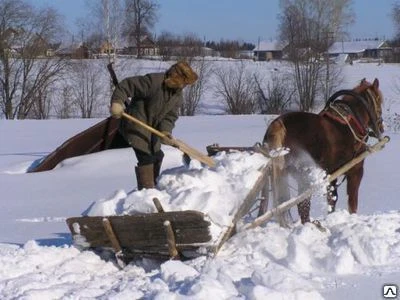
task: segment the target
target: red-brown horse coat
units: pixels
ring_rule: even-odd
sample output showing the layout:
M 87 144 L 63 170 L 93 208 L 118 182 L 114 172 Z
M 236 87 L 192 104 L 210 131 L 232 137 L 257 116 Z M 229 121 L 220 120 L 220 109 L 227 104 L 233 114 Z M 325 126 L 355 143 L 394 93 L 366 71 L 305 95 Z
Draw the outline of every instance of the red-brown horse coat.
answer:
M 309 154 L 315 163 L 329 174 L 336 170 L 344 164 L 366 149 L 366 144 L 356 140 L 348 126 L 340 123 L 322 113 L 318 114 L 303 112 L 291 112 L 280 116 L 271 123 L 264 137 L 264 141 L 270 149 L 277 149 L 283 147 L 290 149 L 289 153 L 275 162 L 274 171 L 274 184 L 279 198 L 278 203 L 290 199 L 285 175 L 289 172 L 297 181 L 299 185 L 299 192 L 303 191 L 306 185 L 304 172 L 294 165 L 299 163 L 302 159 L 304 152 Z M 364 170 L 362 161 L 346 173 L 348 200 L 348 208 L 350 213 L 356 213 L 358 204 L 358 192 Z M 381 110 L 382 96 L 379 90 L 379 82 L 376 78 L 372 85 L 364 80 L 353 91 L 361 95 L 368 88 L 379 101 L 374 109 L 377 116 L 381 121 Z M 364 106 L 352 96 L 346 96 L 341 100 L 348 101 L 350 108 L 357 113 L 358 117 L 366 128 L 372 128 L 369 115 Z M 302 223 L 309 222 L 310 198 L 297 205 Z M 328 202 L 334 211 L 337 198 L 336 182 L 332 182 L 332 191 L 328 196 Z M 383 127 L 381 122 L 378 124 L 379 132 L 383 132 Z

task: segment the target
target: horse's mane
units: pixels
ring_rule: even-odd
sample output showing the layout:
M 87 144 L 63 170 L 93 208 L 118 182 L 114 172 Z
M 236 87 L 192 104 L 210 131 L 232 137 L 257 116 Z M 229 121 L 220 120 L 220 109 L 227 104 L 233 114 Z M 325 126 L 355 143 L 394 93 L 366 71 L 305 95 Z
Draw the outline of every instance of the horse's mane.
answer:
M 383 104 L 383 97 L 381 92 L 379 88 L 379 82 L 378 80 L 375 87 L 375 80 L 374 83 L 371 83 L 364 78 L 360 81 L 360 83 L 352 90 L 355 92 L 359 94 L 361 94 L 365 92 L 366 90 L 371 89 L 376 95 L 376 99 L 374 99 L 378 102 L 376 104 L 380 106 Z

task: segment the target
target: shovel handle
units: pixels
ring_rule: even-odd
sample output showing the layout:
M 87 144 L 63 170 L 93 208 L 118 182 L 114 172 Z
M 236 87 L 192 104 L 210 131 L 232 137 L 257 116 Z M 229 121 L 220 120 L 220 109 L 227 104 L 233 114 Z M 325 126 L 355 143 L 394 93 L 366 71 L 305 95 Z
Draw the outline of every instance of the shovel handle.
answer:
M 122 116 L 130 121 L 135 123 L 143 127 L 154 134 L 162 138 L 169 139 L 168 135 L 161 132 L 148 125 L 142 121 L 124 112 L 123 111 Z
M 164 133 L 157 130 L 143 122 L 139 120 L 124 112 L 121 116 L 128 120 L 139 125 L 148 130 L 152 133 L 158 136 L 163 139 L 167 140 L 171 145 L 177 148 L 188 155 L 192 158 L 196 159 L 205 164 L 211 167 L 215 167 L 216 163 L 211 157 L 205 155 L 181 141 L 175 139 Z

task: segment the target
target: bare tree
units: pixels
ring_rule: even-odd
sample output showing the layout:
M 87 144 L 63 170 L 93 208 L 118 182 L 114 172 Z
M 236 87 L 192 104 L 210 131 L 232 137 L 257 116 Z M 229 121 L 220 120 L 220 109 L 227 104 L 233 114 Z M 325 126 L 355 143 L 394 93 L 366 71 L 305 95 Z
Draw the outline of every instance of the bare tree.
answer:
M 55 103 L 54 108 L 57 118 L 64 119 L 70 118 L 74 116 L 74 112 L 73 95 L 72 90 L 70 86 L 66 85 L 66 86 L 62 87 L 61 91 L 59 91 L 60 94 L 58 98 L 60 100 Z
M 324 77 L 325 76 L 320 76 L 318 85 L 320 88 L 321 92 L 324 96 L 325 101 L 324 104 L 329 98 L 342 84 L 344 80 L 344 77 L 342 71 L 343 71 L 340 65 L 336 64 L 324 64 L 325 72 L 323 68 L 322 71 L 321 69 L 322 73 L 328 74 Z
M 30 119 L 48 119 L 50 116 L 52 109 L 53 103 L 53 99 L 52 95 L 54 94 L 55 90 L 55 88 L 50 86 L 44 86 L 43 89 L 40 89 L 37 94 L 33 96 L 33 103 L 32 107 L 28 113 L 26 117 Z
M 276 72 L 271 75 L 271 80 L 267 83 L 264 89 L 262 80 L 256 75 L 254 75 L 257 91 L 257 97 L 261 113 L 266 114 L 280 114 L 285 111 L 292 102 L 292 99 L 295 92 L 293 87 L 289 84 L 288 86 L 287 82 L 290 82 L 287 74 L 283 74 Z
M 184 90 L 183 103 L 180 109 L 180 115 L 193 116 L 197 111 L 200 100 L 207 86 L 208 82 L 211 72 L 210 64 L 204 60 L 192 61 L 191 65 L 198 75 L 198 80 L 193 84 L 189 86 Z
M 247 70 L 244 62 L 240 61 L 236 67 L 226 68 L 215 68 L 216 84 L 215 92 L 216 96 L 221 97 L 225 103 L 226 107 L 226 112 L 230 114 L 251 114 L 255 112 L 257 106 L 255 81 L 252 73 Z
M 344 33 L 344 26 L 352 23 L 354 19 L 351 7 L 351 0 L 281 0 L 280 31 L 281 41 L 287 45 L 289 60 L 292 62 L 296 88 L 299 98 L 299 109 L 306 111 L 311 110 L 314 106 L 316 97 L 319 92 L 319 78 L 325 77 L 326 91 L 329 91 L 330 73 L 329 58 L 327 54 L 327 50 L 335 38 L 340 38 Z M 327 98 L 329 94 L 325 94 L 324 97 Z
M 202 55 L 202 49 L 203 43 L 201 39 L 197 35 L 193 33 L 187 33 L 181 36 L 175 35 L 169 32 L 164 31 L 159 35 L 157 42 L 159 48 L 160 54 L 163 58 L 163 60 L 169 60 L 172 58 L 178 60 L 182 59 L 187 60 L 192 60 L 194 57 Z
M 158 19 L 157 13 L 159 8 L 159 4 L 154 0 L 125 0 L 125 9 L 126 13 L 125 22 L 125 32 L 127 36 L 131 38 L 134 42 L 137 49 L 137 57 L 140 58 L 143 56 L 142 49 L 142 39 L 144 35 L 150 35 L 150 31 Z
M 196 56 L 201 56 L 201 51 L 203 44 L 202 40 L 194 33 L 187 33 L 182 36 L 181 50 L 179 55 L 181 59 L 190 60 Z
M 0 0 L 0 42 L 0 88 L 1 92 L 0 105 L 2 112 L 7 119 L 23 119 L 27 117 L 35 105 L 38 109 L 39 102 L 46 103 L 41 97 L 47 96 L 47 90 L 58 78 L 65 65 L 64 59 L 56 58 L 47 57 L 47 49 L 50 48 L 51 43 L 56 41 L 54 37 L 62 35 L 62 27 L 59 22 L 60 16 L 52 9 L 47 8 L 36 11 L 33 7 L 22 0 Z M 42 112 L 46 111 L 43 106 Z
M 392 7 L 392 11 L 391 13 L 392 19 L 394 23 L 395 29 L 395 33 L 396 39 L 400 39 L 400 2 L 395 2 Z
M 118 47 L 120 42 L 123 23 L 123 13 L 122 0 L 104 0 L 96 1 L 86 0 L 86 6 L 88 7 L 89 13 L 87 17 L 81 18 L 78 22 L 79 28 L 82 38 L 82 42 L 89 46 L 97 48 L 104 47 L 108 56 L 109 60 L 115 59 L 115 52 Z
M 103 80 L 102 81 L 103 71 L 102 73 L 103 66 L 95 64 L 88 60 L 79 60 L 74 63 L 72 67 L 71 89 L 72 93 L 72 99 L 74 104 L 78 109 L 82 118 L 89 118 L 94 117 L 101 107 L 102 101 L 108 93 L 108 87 L 102 84 Z
M 174 54 L 174 48 L 179 42 L 179 37 L 178 37 L 172 33 L 167 31 L 163 31 L 158 37 L 157 42 L 159 49 L 160 56 L 161 56 L 164 61 L 170 60 L 171 58 Z

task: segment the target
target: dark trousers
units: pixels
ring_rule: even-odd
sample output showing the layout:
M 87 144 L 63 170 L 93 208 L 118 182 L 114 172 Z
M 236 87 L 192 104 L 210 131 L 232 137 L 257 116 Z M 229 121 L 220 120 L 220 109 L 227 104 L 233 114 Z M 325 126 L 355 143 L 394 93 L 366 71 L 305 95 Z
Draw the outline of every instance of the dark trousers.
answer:
M 134 150 L 137 160 L 138 160 L 138 164 L 136 165 L 140 166 L 152 164 L 154 164 L 156 165 L 162 162 L 164 155 L 163 151 L 161 150 L 158 151 L 152 154 L 147 153 L 142 151 L 135 148 L 132 149 Z

